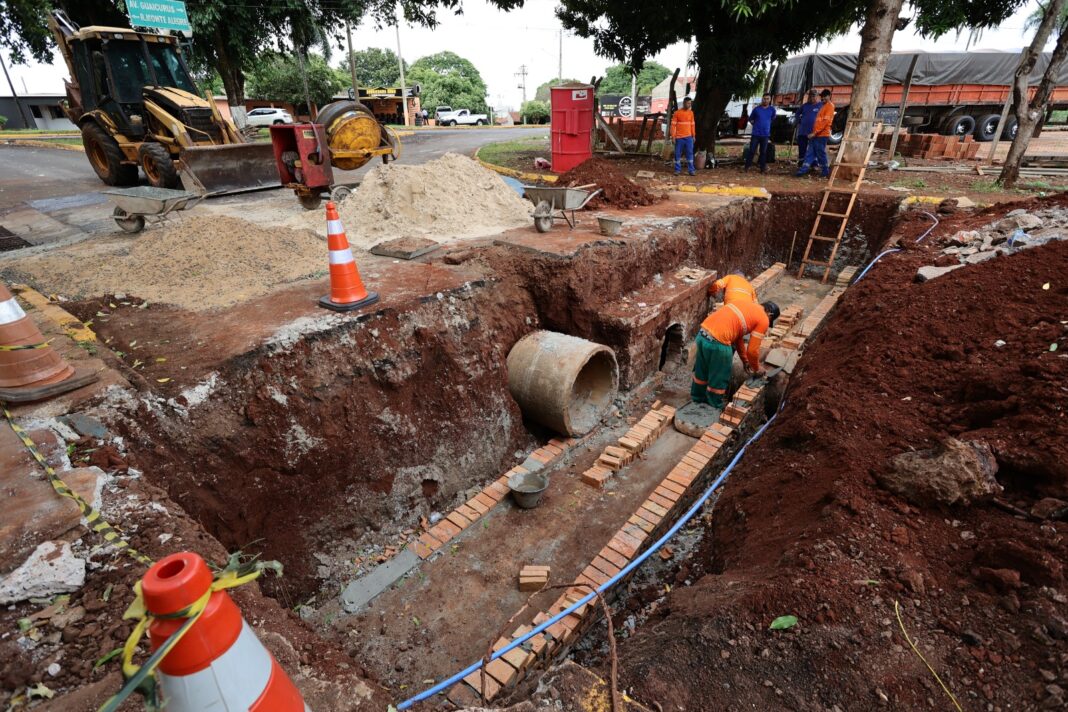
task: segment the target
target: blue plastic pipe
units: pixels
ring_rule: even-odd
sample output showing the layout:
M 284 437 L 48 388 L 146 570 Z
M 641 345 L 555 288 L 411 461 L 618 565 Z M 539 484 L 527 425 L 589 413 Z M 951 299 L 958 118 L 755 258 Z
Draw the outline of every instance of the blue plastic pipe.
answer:
M 690 508 L 662 537 L 615 575 L 596 589 L 600 592 L 605 592 L 643 563 L 669 541 L 703 506 L 708 499 L 722 484 L 740 460 L 749 446 L 758 439 L 777 417 L 785 403 L 785 397 L 775 414 L 755 432 L 753 436 L 741 447 L 718 477 L 693 504 Z M 596 593 L 591 592 L 575 603 L 492 654 L 490 660 L 496 659 L 552 626 L 567 616 L 595 599 Z M 419 694 L 402 702 L 397 706 L 397 710 L 406 710 L 416 703 L 425 700 L 446 690 L 470 674 L 480 669 L 483 661 L 479 660 L 459 672 Z
M 901 248 L 892 248 L 881 253 L 871 261 L 854 281 L 854 283 L 859 282 L 876 263 L 883 257 L 889 254 L 902 251 Z M 922 212 L 931 218 L 934 222 L 921 237 L 916 240 L 917 244 L 922 241 L 938 226 L 939 222 L 938 218 L 933 214 L 927 211 Z

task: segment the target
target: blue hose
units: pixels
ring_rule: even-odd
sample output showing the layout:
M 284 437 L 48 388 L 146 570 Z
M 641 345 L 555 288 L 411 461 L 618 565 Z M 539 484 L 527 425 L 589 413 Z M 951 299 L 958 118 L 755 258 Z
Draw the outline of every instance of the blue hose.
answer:
M 708 499 L 722 484 L 740 460 L 749 445 L 758 439 L 777 417 L 785 404 L 785 397 L 775 414 L 757 430 L 751 438 L 741 447 L 718 477 L 695 502 L 682 518 L 678 521 L 658 540 L 619 572 L 597 588 L 600 593 L 606 591 L 643 563 L 673 537 L 703 506 Z M 490 660 L 497 659 L 558 622 L 575 611 L 594 600 L 596 593 L 590 593 L 575 603 L 492 654 Z M 477 671 L 483 665 L 480 660 L 427 690 L 404 701 L 397 706 L 397 711 L 409 709 L 413 704 L 427 699 L 446 690 L 470 674 Z
M 892 248 L 883 252 L 877 256 L 871 261 L 854 281 L 853 283 L 859 282 L 876 263 L 883 257 L 889 254 L 902 251 L 901 248 Z M 922 212 L 931 218 L 934 222 L 921 237 L 916 240 L 916 243 L 922 242 L 939 224 L 938 218 L 933 214 L 927 211 Z

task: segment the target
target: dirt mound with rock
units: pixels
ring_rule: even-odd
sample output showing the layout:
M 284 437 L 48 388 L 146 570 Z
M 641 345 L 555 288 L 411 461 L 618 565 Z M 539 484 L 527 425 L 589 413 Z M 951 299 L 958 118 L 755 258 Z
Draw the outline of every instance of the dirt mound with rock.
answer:
M 324 240 L 309 230 L 295 230 L 281 227 L 268 228 L 237 218 L 200 212 L 183 216 L 158 228 L 152 226 L 135 238 L 128 237 L 85 241 L 1 265 L 45 291 L 72 297 L 91 297 L 117 293 L 133 295 L 149 301 L 173 304 L 193 311 L 231 305 L 272 291 L 276 286 L 323 272 L 327 266 L 327 248 Z
M 422 236 L 440 243 L 495 234 L 511 228 L 529 225 L 532 206 L 507 185 L 499 176 L 471 159 L 455 153 L 448 153 L 439 158 L 420 165 L 390 164 L 377 167 L 367 173 L 358 189 L 341 203 L 339 210 L 350 244 L 356 248 L 367 249 L 382 241 L 399 237 Z M 307 216 L 310 226 L 322 230 L 322 216 L 312 210 Z
M 911 242 L 930 225 L 929 217 L 912 212 L 898 228 L 906 251 L 887 257 L 844 295 L 826 328 L 808 346 L 782 412 L 728 480 L 700 548 L 649 621 L 621 646 L 621 681 L 641 701 L 666 701 L 685 709 L 729 708 L 740 700 L 758 709 L 900 709 L 953 708 L 904 635 L 903 627 L 966 709 L 1062 709 L 1068 698 L 1068 620 L 1064 563 L 1068 558 L 1064 500 L 1068 498 L 1068 419 L 1064 414 L 1068 375 L 1068 242 L 1058 241 L 969 265 L 924 284 L 913 281 L 918 267 L 931 263 L 957 232 L 997 222 L 1012 206 L 947 219 L 923 244 Z M 920 497 L 916 505 L 879 484 L 905 452 L 938 458 L 952 439 L 974 444 L 986 474 L 996 468 L 997 484 L 970 505 Z M 1068 208 L 1068 196 L 1025 204 L 1028 211 Z M 769 631 L 772 619 L 794 614 L 801 622 L 786 631 Z
M 594 157 L 587 160 L 559 177 L 556 186 L 580 186 L 592 184 L 603 191 L 587 204 L 593 208 L 609 206 L 626 209 L 653 204 L 665 199 L 664 195 L 656 195 L 629 179 L 618 167 L 608 160 Z

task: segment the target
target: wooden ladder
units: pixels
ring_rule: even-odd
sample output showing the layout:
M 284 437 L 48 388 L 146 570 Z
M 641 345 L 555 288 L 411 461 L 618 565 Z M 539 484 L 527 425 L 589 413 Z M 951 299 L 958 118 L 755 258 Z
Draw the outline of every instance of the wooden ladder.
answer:
M 847 119 L 843 138 L 831 169 L 828 181 L 823 191 L 823 198 L 817 213 L 800 266 L 797 277 L 802 278 L 807 266 L 823 267 L 824 271 L 821 283 L 826 283 L 843 237 L 878 136 L 883 126 L 882 121 L 876 118 L 868 119 Z M 842 162 L 845 147 L 849 144 L 866 144 L 866 149 L 863 161 L 859 164 Z M 824 261 L 809 258 L 815 242 L 833 242 L 828 260 Z M 839 168 L 858 169 L 857 177 L 849 187 L 835 184 Z M 827 211 L 831 196 L 837 194 L 850 195 L 844 213 Z M 840 221 L 835 237 L 820 235 L 821 222 L 825 218 Z M 871 124 L 871 129 L 859 136 L 863 130 L 855 127 Z

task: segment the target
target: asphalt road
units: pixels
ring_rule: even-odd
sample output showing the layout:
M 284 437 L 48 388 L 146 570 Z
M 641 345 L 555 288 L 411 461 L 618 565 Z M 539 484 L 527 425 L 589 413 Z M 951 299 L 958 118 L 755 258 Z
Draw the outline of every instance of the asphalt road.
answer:
M 96 177 L 83 152 L 54 149 L 0 145 L 0 214 L 22 207 L 29 201 L 60 198 L 96 193 L 107 187 Z M 491 128 L 419 131 L 410 136 L 402 137 L 402 155 L 399 162 L 419 164 L 431 160 L 451 151 L 468 154 L 487 143 L 548 134 L 548 127 L 540 128 L 498 129 Z M 374 161 L 357 171 L 338 172 L 337 182 L 355 182 L 365 172 L 378 163 Z

